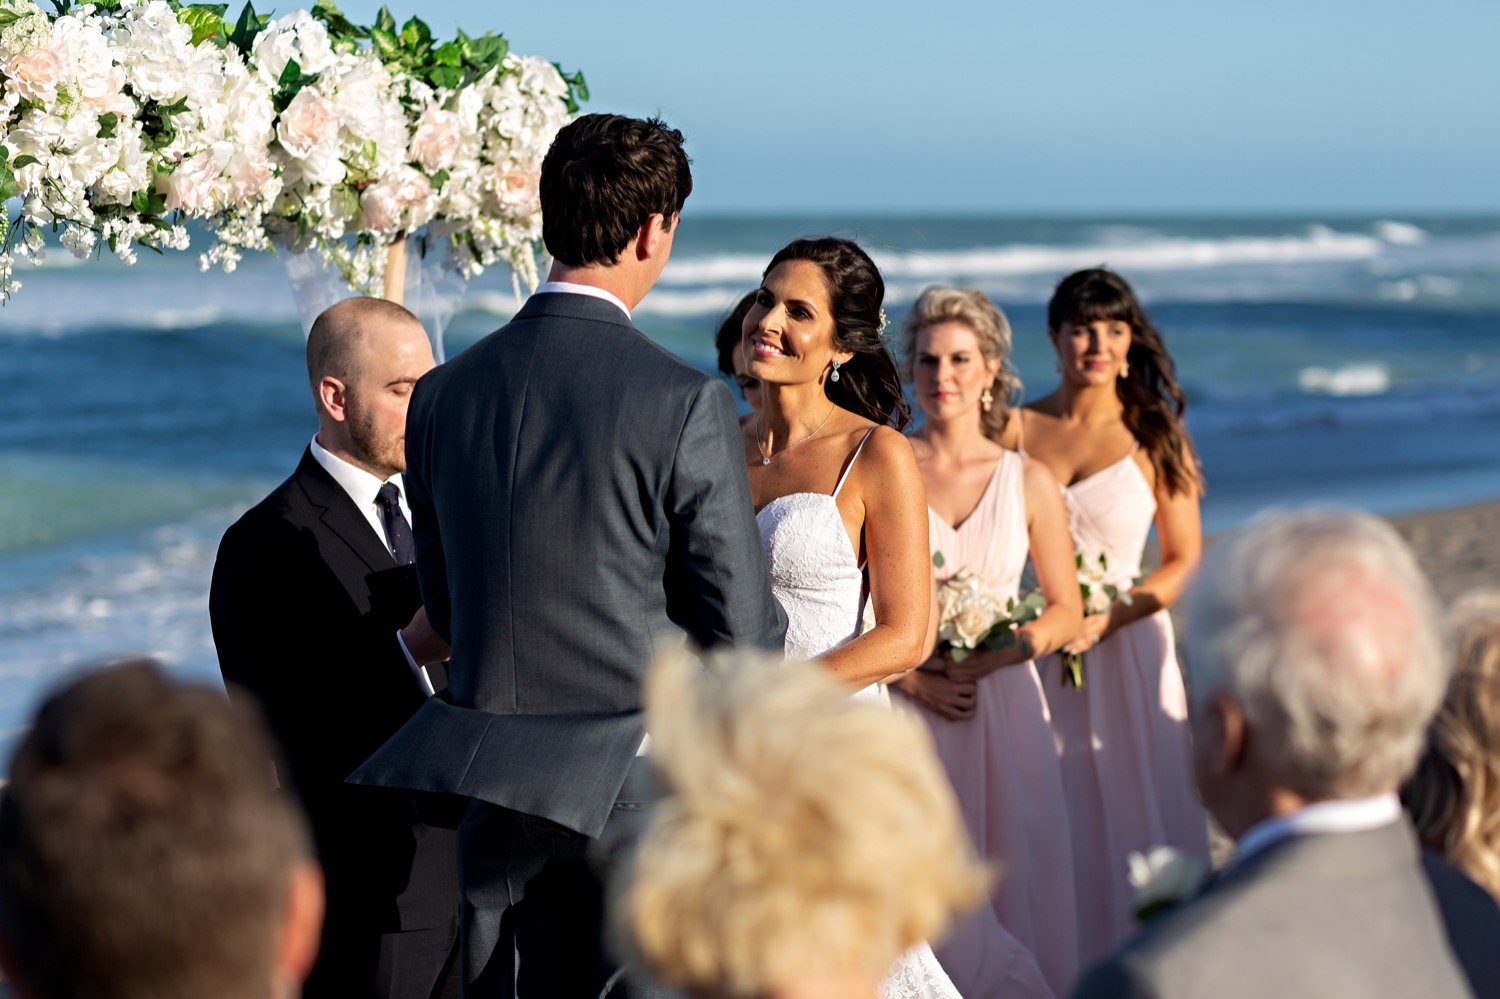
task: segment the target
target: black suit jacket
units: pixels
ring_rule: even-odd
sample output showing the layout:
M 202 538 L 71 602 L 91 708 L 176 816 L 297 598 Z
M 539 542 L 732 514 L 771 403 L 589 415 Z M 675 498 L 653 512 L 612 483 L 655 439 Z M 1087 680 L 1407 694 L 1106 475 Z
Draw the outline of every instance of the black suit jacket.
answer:
M 407 419 L 407 484 L 424 602 L 433 625 L 454 647 L 448 670 L 452 705 L 429 701 L 399 735 L 357 773 L 355 780 L 461 794 L 548 819 L 591 837 L 600 834 L 643 735 L 641 684 L 657 643 L 687 636 L 698 645 L 745 644 L 781 651 L 786 619 L 773 598 L 752 510 L 735 412 L 727 387 L 650 342 L 613 304 L 580 294 L 534 295 L 510 323 L 423 378 L 415 388 Z
M 285 754 L 278 771 L 283 785 L 295 789 L 307 809 L 329 884 L 330 928 L 366 934 L 442 926 L 456 919 L 457 897 L 454 833 L 420 822 L 416 795 L 345 784 L 346 776 L 411 716 L 426 699 L 396 640 L 396 632 L 409 621 L 420 602 L 414 567 L 400 567 L 344 490 L 306 450 L 295 473 L 227 530 L 219 549 L 210 592 L 210 612 L 221 669 L 233 695 L 245 690 L 257 697 Z

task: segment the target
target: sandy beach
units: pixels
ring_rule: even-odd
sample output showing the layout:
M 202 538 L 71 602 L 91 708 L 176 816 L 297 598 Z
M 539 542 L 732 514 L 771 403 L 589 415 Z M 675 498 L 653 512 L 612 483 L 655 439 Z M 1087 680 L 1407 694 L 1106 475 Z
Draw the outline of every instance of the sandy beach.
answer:
M 1484 586 L 1500 586 L 1500 500 L 1391 518 L 1392 523 L 1414 548 L 1441 599 L 1447 604 L 1470 590 Z

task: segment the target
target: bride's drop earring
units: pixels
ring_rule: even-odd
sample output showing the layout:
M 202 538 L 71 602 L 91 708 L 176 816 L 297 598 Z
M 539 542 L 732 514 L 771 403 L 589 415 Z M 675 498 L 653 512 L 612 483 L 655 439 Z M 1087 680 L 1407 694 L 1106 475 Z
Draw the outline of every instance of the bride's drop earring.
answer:
M 991 411 L 993 403 L 993 393 L 988 387 L 983 390 L 980 401 L 983 412 L 987 413 Z
M 828 380 L 837 383 L 840 379 L 840 368 L 841 362 L 835 358 L 832 362 L 832 370 Z
M 1128 361 L 1122 362 L 1122 366 L 1118 376 L 1118 380 L 1126 380 L 1129 375 L 1129 368 Z

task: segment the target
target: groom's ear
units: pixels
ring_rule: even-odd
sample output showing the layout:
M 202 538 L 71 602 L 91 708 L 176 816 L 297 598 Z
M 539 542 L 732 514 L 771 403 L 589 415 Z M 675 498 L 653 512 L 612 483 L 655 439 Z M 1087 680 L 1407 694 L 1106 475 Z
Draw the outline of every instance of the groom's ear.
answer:
M 642 261 L 659 256 L 662 250 L 670 244 L 671 230 L 676 222 L 676 215 L 669 219 L 661 213 L 652 213 L 645 221 L 636 234 L 633 244 L 637 259 Z

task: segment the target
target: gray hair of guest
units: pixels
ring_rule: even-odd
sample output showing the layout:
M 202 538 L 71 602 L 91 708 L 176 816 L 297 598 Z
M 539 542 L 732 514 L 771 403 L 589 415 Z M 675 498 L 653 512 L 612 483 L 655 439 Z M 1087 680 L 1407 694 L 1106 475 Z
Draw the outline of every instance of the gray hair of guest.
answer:
M 1191 711 L 1198 718 L 1218 692 L 1230 694 L 1244 713 L 1261 760 L 1281 783 L 1308 798 L 1357 797 L 1393 790 L 1414 768 L 1423 749 L 1426 727 L 1441 702 L 1450 671 L 1441 636 L 1441 616 L 1432 590 L 1410 549 L 1387 523 L 1359 511 L 1331 508 L 1263 514 L 1209 551 L 1185 600 L 1187 677 Z

